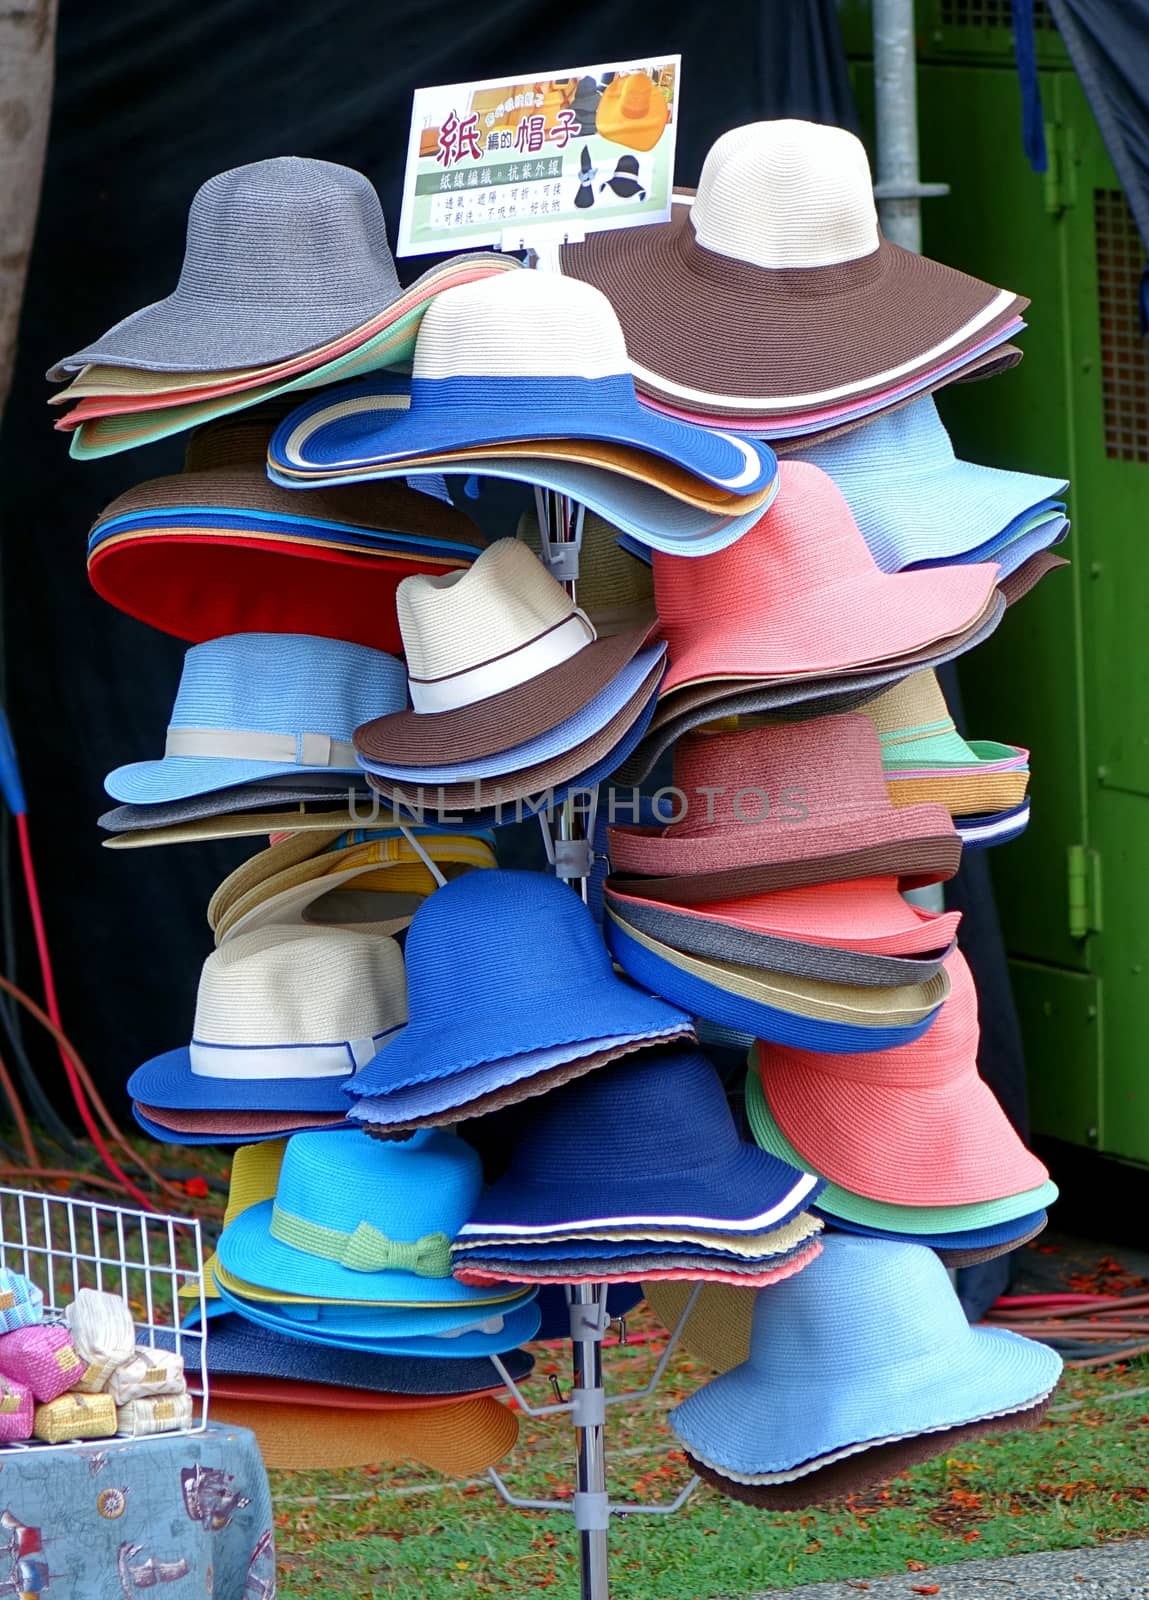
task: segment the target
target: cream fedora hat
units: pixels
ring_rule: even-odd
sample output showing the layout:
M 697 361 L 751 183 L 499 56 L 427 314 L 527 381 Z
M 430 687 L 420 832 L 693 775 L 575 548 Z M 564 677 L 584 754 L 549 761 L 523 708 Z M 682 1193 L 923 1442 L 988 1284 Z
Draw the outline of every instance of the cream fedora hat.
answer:
M 412 710 L 380 717 L 355 729 L 354 748 L 369 771 L 373 761 L 414 768 L 459 763 L 515 748 L 571 719 L 599 694 L 636 655 L 655 629 L 648 623 L 600 640 L 593 624 L 525 543 L 510 537 L 492 544 L 463 574 L 432 578 L 414 576 L 398 586 L 397 605 L 406 658 Z

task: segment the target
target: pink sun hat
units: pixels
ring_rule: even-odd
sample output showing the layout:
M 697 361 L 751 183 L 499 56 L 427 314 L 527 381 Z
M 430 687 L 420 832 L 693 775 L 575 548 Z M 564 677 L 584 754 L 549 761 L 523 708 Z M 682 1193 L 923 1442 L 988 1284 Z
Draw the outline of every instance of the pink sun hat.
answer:
M 976 990 L 965 958 L 956 950 L 946 962 L 952 988 L 931 1029 L 916 1042 L 893 1049 L 858 1055 L 824 1054 L 757 1043 L 754 1060 L 771 1114 L 789 1142 L 815 1170 L 834 1183 L 866 1199 L 911 1206 L 948 1206 L 1000 1200 L 1034 1189 L 1049 1179 L 1047 1168 L 1023 1144 L 977 1069 L 979 1034 Z
M 785 890 L 677 908 L 678 915 L 724 924 L 730 928 L 765 934 L 810 945 L 888 957 L 914 957 L 950 948 L 961 920 L 961 912 L 931 913 L 908 902 L 899 891 L 896 877 L 857 879 Z M 626 905 L 662 905 L 645 899 L 638 893 L 623 893 L 610 888 L 611 899 Z
M 662 699 L 682 685 L 716 679 L 757 680 L 826 676 L 891 662 L 970 629 L 993 603 L 999 568 L 991 562 L 886 574 L 878 568 L 840 490 L 822 470 L 802 461 L 783 461 L 779 471 L 780 490 L 773 505 L 740 540 L 713 555 L 690 558 L 653 552 L 656 608 L 669 646 L 670 669 L 660 689 Z
M 944 807 L 932 804 L 894 808 L 886 791 L 878 733 L 869 717 L 858 713 L 683 736 L 675 745 L 673 775 L 680 818 L 660 828 L 617 826 L 608 829 L 609 853 L 614 872 L 654 877 L 716 875 L 716 882 L 730 883 L 733 870 L 775 867 L 775 881 L 762 882 L 749 872 L 735 888 L 691 894 L 689 904 L 848 878 L 896 876 L 927 883 L 953 875 L 961 854 L 952 850 L 953 823 Z M 833 861 L 833 869 L 822 871 L 813 864 Z

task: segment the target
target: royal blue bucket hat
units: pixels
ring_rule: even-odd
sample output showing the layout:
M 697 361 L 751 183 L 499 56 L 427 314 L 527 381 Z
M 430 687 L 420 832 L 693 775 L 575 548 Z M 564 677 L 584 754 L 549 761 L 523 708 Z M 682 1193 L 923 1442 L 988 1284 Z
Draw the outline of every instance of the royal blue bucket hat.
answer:
M 457 1360 L 470 1360 L 514 1349 L 535 1337 L 541 1319 L 531 1292 L 507 1302 L 490 1306 L 482 1323 L 454 1333 L 398 1335 L 391 1327 L 375 1336 L 366 1322 L 360 1333 L 339 1333 L 318 1321 L 307 1324 L 282 1316 L 280 1307 L 270 1303 L 258 1303 L 244 1299 L 221 1283 L 219 1304 L 223 1310 L 235 1312 L 256 1325 L 301 1342 L 347 1352 Z
M 301 1381 L 401 1395 L 471 1394 L 503 1384 L 501 1377 L 489 1358 L 455 1359 L 409 1356 L 373 1356 L 305 1343 L 253 1324 L 242 1316 L 225 1308 L 218 1317 L 213 1317 L 206 1346 L 208 1376 L 254 1376 Z M 527 1377 L 535 1364 L 528 1352 L 516 1349 L 502 1355 L 503 1364 L 515 1382 Z M 201 1340 L 186 1339 L 179 1341 L 189 1374 L 200 1371 Z M 178 1340 L 171 1330 L 157 1330 L 156 1345 L 173 1350 Z
M 380 1095 L 447 1076 L 471 1067 L 582 1040 L 593 1054 L 596 1039 L 632 1037 L 637 1048 L 655 1037 L 691 1028 L 684 1013 L 618 979 L 590 912 L 568 885 L 541 873 L 497 869 L 465 875 L 444 885 L 418 907 L 405 939 L 410 1020 L 346 1086 L 355 1098 Z
M 485 1191 L 459 1236 L 462 1241 L 494 1234 L 524 1237 L 558 1228 L 637 1224 L 689 1226 L 700 1231 L 758 1233 L 782 1226 L 816 1199 L 822 1180 L 786 1164 L 740 1140 L 719 1077 L 710 1062 L 695 1050 L 670 1050 L 643 1060 L 616 1063 L 540 1098 L 524 1117 L 508 1172 Z
M 186 656 L 162 758 L 119 767 L 107 776 L 104 787 L 114 800 L 135 804 L 170 802 L 237 785 L 317 772 L 359 774 L 351 740 L 358 724 L 406 706 L 406 674 L 398 659 L 366 646 L 306 634 L 233 634 L 191 647 Z
M 998 559 L 983 551 L 997 539 L 1004 548 L 1011 528 L 1019 532 L 1039 508 L 1063 512 L 1067 480 L 986 467 L 957 459 L 933 397 L 928 394 L 828 441 L 806 445 L 793 454 L 825 471 L 842 491 L 877 565 L 888 574 L 926 563 Z
M 757 1294 L 754 1308 L 749 1361 L 703 1386 L 669 1414 L 673 1431 L 692 1453 L 723 1469 L 750 1474 L 788 1471 L 813 1458 L 894 1436 L 914 1436 L 1036 1404 L 1054 1389 L 1063 1365 L 1051 1349 L 999 1328 L 970 1327 L 940 1258 L 923 1246 L 828 1233 L 820 1256 L 800 1273 Z
M 482 1185 L 481 1164 L 476 1152 L 453 1134 L 424 1129 L 403 1142 L 365 1140 L 358 1131 L 306 1132 L 288 1138 L 274 1199 L 246 1208 L 221 1232 L 218 1246 L 219 1262 L 230 1276 L 263 1289 L 295 1294 L 304 1283 L 309 1294 L 325 1300 L 439 1307 L 482 1303 L 482 1297 L 451 1280 L 450 1244 L 473 1210 Z

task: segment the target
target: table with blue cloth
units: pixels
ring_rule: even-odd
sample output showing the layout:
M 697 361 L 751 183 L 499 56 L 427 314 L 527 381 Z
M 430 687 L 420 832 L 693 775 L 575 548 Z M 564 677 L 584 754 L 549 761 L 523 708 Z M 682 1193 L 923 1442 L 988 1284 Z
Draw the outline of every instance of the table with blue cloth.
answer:
M 272 1509 L 265 1469 L 252 1432 L 214 1424 L 201 1434 L 101 1440 L 70 1449 L 0 1450 L 0 1595 L 51 1600 L 133 1600 L 139 1591 L 161 1588 L 173 1600 L 215 1596 L 219 1600 L 273 1600 L 276 1592 Z

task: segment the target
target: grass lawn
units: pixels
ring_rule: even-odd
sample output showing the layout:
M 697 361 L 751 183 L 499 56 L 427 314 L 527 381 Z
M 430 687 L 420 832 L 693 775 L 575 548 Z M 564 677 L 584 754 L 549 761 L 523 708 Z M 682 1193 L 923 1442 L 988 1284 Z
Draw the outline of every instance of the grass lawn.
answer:
M 974 1443 L 960 1458 L 940 1458 L 839 1505 L 805 1513 L 767 1513 L 731 1502 L 704 1487 L 673 1518 L 615 1518 L 611 1538 L 614 1591 L 628 1600 L 706 1600 L 830 1579 L 859 1580 L 957 1560 L 1071 1547 L 1149 1533 L 1149 1363 L 1065 1378 L 1053 1412 L 1039 1430 Z M 459 1600 L 460 1595 L 510 1597 L 541 1589 L 553 1600 L 578 1600 L 577 1545 L 569 1516 L 561 1513 L 525 1513 L 505 1508 L 487 1482 L 454 1485 L 423 1471 L 383 1467 L 324 1474 L 272 1473 L 284 1600 Z M 655 1401 L 608 1411 L 608 1466 L 612 1498 L 671 1499 L 687 1478 L 663 1418 L 669 1406 L 708 1375 L 685 1357 L 675 1360 Z M 548 1498 L 569 1496 L 572 1442 L 563 1416 L 535 1423 L 524 1417 L 519 1447 L 502 1470 L 516 1493 Z M 658 1343 L 605 1351 L 608 1388 L 634 1388 L 645 1382 Z M 550 1400 L 548 1373 L 568 1382 L 563 1351 L 546 1349 L 527 1392 L 536 1404 Z M 638 1331 L 655 1326 L 645 1312 L 631 1324 Z

